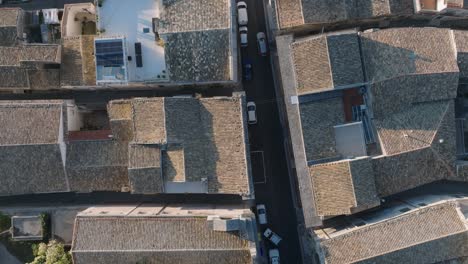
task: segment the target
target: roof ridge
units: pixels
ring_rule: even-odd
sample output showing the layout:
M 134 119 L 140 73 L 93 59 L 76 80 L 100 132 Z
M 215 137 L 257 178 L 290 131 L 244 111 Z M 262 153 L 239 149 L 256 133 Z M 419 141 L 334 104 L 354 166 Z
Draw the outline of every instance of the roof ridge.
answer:
M 446 206 L 454 207 L 452 208 L 457 209 L 456 203 L 457 205 L 456 199 L 452 199 L 450 200 L 446 200 L 434 203 L 434 204 L 424 207 L 415 208 L 414 210 L 411 210 L 398 215 L 393 216 L 377 222 L 368 224 L 364 226 L 358 227 L 354 230 L 351 230 L 350 232 L 330 238 L 329 240 L 336 240 L 340 239 L 354 235 L 353 232 L 364 232 L 371 229 L 376 228 L 377 225 L 387 223 L 394 221 L 404 221 L 402 220 L 413 215 L 416 213 L 420 214 L 422 213 L 426 213 L 432 210 L 435 210 L 443 208 Z M 466 226 L 464 231 L 468 231 Z
M 440 119 L 435 131 L 436 131 L 433 136 L 430 142 L 431 142 L 431 147 L 434 142 L 436 136 L 444 120 L 445 116 L 446 116 L 450 106 L 450 104 L 451 106 L 450 101 L 447 105 L 445 110 L 441 116 L 441 119 Z

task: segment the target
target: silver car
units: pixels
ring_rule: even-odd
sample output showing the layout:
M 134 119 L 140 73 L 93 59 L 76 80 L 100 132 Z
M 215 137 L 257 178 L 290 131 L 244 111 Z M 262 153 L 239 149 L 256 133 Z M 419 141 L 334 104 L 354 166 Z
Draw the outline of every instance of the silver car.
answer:
M 267 44 L 266 37 L 265 33 L 261 32 L 258 32 L 257 35 L 257 37 L 258 51 L 261 56 L 266 56 L 267 54 Z

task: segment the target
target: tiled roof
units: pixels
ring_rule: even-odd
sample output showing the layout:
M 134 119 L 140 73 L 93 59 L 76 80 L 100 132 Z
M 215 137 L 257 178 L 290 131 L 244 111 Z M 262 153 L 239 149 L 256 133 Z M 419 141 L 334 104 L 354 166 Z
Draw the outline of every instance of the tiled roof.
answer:
M 21 9 L 17 8 L 0 8 L 0 27 L 8 27 L 13 26 L 11 27 L 16 27 L 18 23 L 18 16 L 20 15 Z
M 164 182 L 162 177 L 161 160 L 161 150 L 159 146 L 155 145 L 145 145 L 129 144 L 129 179 L 131 188 L 134 193 L 159 193 L 163 192 L 163 186 Z
M 231 15 L 232 9 L 236 8 L 230 5 L 234 2 L 227 0 L 203 0 L 199 1 L 183 0 L 163 0 L 158 31 L 164 41 L 165 58 L 171 81 L 180 82 L 227 81 L 231 79 L 230 75 L 231 67 L 230 59 L 231 41 Z
M 450 103 L 446 101 L 438 101 L 440 102 L 422 103 L 392 115 L 389 115 L 382 120 L 376 120 L 374 121 L 380 140 L 382 149 L 385 154 L 390 155 L 398 154 L 404 152 L 423 148 L 431 146 L 434 137 L 442 120 L 448 110 Z
M 455 30 L 453 31 L 458 54 L 457 55 L 457 60 L 460 72 L 460 77 L 467 78 L 468 76 L 468 33 L 467 31 L 459 30 Z
M 140 261 L 156 263 L 195 263 L 199 264 L 212 262 L 215 258 L 217 263 L 225 264 L 244 263 L 252 263 L 248 241 L 241 239 L 237 232 L 219 232 L 209 229 L 206 217 L 181 217 L 177 218 L 171 217 L 118 217 L 100 218 L 78 217 L 75 223 L 72 250 L 73 259 L 75 264 L 94 262 L 107 263 L 123 262 L 128 263 L 136 263 Z
M 66 37 L 62 39 L 62 55 L 61 76 L 61 86 L 73 86 L 96 85 L 96 70 L 94 52 L 94 35 L 82 35 L 84 36 Z
M 9 195 L 33 193 L 62 192 L 68 190 L 59 143 L 60 139 L 61 116 L 64 109 L 64 102 L 59 100 L 41 101 L 0 101 L 0 161 L 0 177 L 2 181 L 0 188 L 0 195 Z
M 371 103 L 374 115 L 378 119 L 382 119 L 387 116 L 403 110 L 411 108 L 413 104 L 417 103 L 444 100 L 450 100 L 456 97 L 458 86 L 459 73 L 455 72 L 442 73 L 406 75 L 371 84 L 370 89 L 373 96 Z
M 18 41 L 18 34 L 22 38 L 21 34 L 23 30 L 22 28 L 22 10 L 18 8 L 0 8 L 0 46 L 10 46 L 15 45 Z
M 304 20 L 302 11 L 302 7 L 301 0 L 275 0 L 279 11 L 278 14 L 278 20 L 281 28 L 296 26 L 304 24 Z
M 167 149 L 163 155 L 162 165 L 163 167 L 163 174 L 166 180 L 176 182 L 181 182 L 186 181 L 185 172 L 186 174 L 185 163 L 185 159 L 184 148 L 182 145 L 172 144 L 167 147 Z
M 276 0 L 279 19 L 279 24 L 280 28 L 285 28 L 310 23 L 314 24 L 321 23 L 328 23 L 349 20 L 363 19 L 391 15 L 409 15 L 414 13 L 413 0 L 370 0 L 366 1 L 358 0 L 345 1 L 337 0 Z
M 212 144 L 209 138 L 206 137 L 206 131 L 210 130 L 212 126 L 204 127 L 203 112 L 201 101 L 197 100 L 181 98 L 173 98 L 169 100 L 165 99 L 166 128 L 167 134 L 167 142 L 179 144 L 183 150 L 183 162 L 184 170 L 176 170 L 183 175 L 175 175 L 175 178 L 184 177 L 186 181 L 199 181 L 202 176 L 213 173 L 207 171 L 207 159 L 209 155 L 208 149 L 205 149 L 208 144 Z M 174 158 L 175 154 L 172 150 L 169 156 Z M 196 141 L 194 139 L 196 135 Z M 166 164 L 168 163 L 166 159 Z
M 18 44 L 22 39 L 24 19 L 23 18 L 23 11 L 19 8 L 0 8 L 0 46 L 13 46 Z
M 343 86 L 358 83 L 362 83 L 364 80 L 359 49 L 359 42 L 357 34 L 353 33 L 344 33 L 333 35 L 329 35 L 327 36 L 329 54 L 334 86 Z
M 208 139 L 207 143 L 204 147 L 207 157 L 206 161 L 199 160 L 207 166 L 206 170 L 208 181 L 208 191 L 212 193 L 241 194 L 239 195 L 247 196 L 251 194 L 249 182 L 250 181 L 247 156 L 248 141 L 246 128 L 245 105 L 245 97 L 233 97 L 231 98 L 211 98 L 201 99 L 202 107 L 201 109 L 203 125 L 205 129 L 205 135 Z
M 161 150 L 159 146 L 155 145 L 145 145 L 129 144 L 129 168 L 133 169 L 146 168 L 161 167 Z
M 0 196 L 9 195 L 15 195 L 37 193 L 64 192 L 68 191 L 68 189 L 59 144 L 38 144 L 36 145 L 22 145 L 0 146 L 0 176 L 1 180 L 0 189 Z M 37 129 L 33 130 L 37 132 L 41 132 Z
M 128 163 L 127 144 L 113 140 L 99 140 L 97 141 L 72 141 L 67 143 L 67 160 L 66 167 L 71 191 L 88 192 L 95 190 L 104 191 L 120 191 L 123 186 L 128 186 L 127 165 Z
M 294 42 L 291 46 L 297 85 L 298 94 L 318 92 L 326 90 L 332 90 L 337 87 L 363 83 L 363 75 L 359 49 L 358 36 L 355 32 L 343 32 L 330 35 L 322 35 L 318 37 L 308 38 Z
M 353 186 L 349 164 L 349 161 L 343 161 L 341 162 L 336 162 L 311 166 L 310 171 L 315 198 L 316 207 L 318 215 L 334 215 L 349 214 L 351 213 L 350 209 L 356 205 Z
M 344 20 L 348 18 L 346 7 L 346 1 L 336 0 L 302 0 L 302 5 L 303 15 L 305 23 L 330 22 L 340 20 Z
M 231 46 L 230 42 L 231 36 L 231 31 L 229 27 L 225 29 L 220 29 L 163 34 L 162 36 L 165 40 L 165 52 L 166 64 L 169 70 L 171 80 L 178 82 L 191 82 L 214 81 L 225 81 L 230 79 L 230 58 L 229 60 Z
M 380 196 L 385 196 L 410 189 L 431 182 L 444 179 L 454 178 L 454 165 L 456 149 L 455 130 L 453 123 L 455 118 L 453 102 L 445 101 L 420 104 L 408 111 L 389 118 L 386 125 L 376 120 L 376 126 L 384 149 L 389 152 L 387 157 L 380 157 L 373 160 L 377 188 Z M 396 121 L 399 117 L 402 120 Z
M 363 53 L 363 57 L 369 81 L 376 82 L 391 78 L 397 77 L 402 75 L 458 72 L 455 44 L 453 40 L 451 30 L 447 29 L 429 28 L 395 28 L 370 32 L 361 34 L 361 40 Z
M 44 64 L 57 64 L 61 62 L 60 53 L 60 45 L 28 45 L 30 44 L 12 47 L 4 47 L 0 46 L 0 77 L 5 77 L 0 80 L 6 80 L 0 86 L 0 87 L 5 88 L 36 89 L 44 89 L 59 88 L 59 71 L 54 69 L 44 69 L 40 66 Z
M 165 122 L 164 103 L 164 98 L 139 98 L 132 101 L 132 114 L 134 130 L 135 135 L 134 140 L 137 143 L 155 144 L 164 142 L 166 138 Z
M 26 72 L 28 73 L 28 78 L 30 89 L 35 90 L 45 90 L 60 89 L 60 69 L 30 69 Z
M 162 169 L 164 180 L 173 181 L 199 182 L 203 179 L 208 179 L 208 193 L 229 193 L 243 195 L 250 195 L 249 179 L 247 163 L 244 108 L 244 103 L 242 97 L 237 96 L 230 98 L 153 98 L 149 99 L 139 98 L 128 100 L 110 102 L 109 109 L 112 126 L 116 120 L 125 120 L 130 117 L 128 125 L 134 127 L 134 137 L 127 139 L 136 144 L 157 144 L 162 145 L 163 153 L 146 160 L 142 160 L 140 155 L 131 155 L 130 160 L 130 169 L 137 167 L 145 168 Z M 147 146 L 135 145 L 134 147 L 142 150 L 150 148 Z M 144 155 L 146 159 L 150 155 Z
M 465 180 L 455 172 L 456 139 L 454 106 L 460 75 L 458 66 L 464 64 L 457 60 L 457 52 L 463 55 L 464 45 L 456 46 L 456 42 L 463 42 L 464 34 L 455 35 L 450 29 L 426 28 L 393 28 L 356 34 L 346 32 L 332 35 L 328 34 L 287 41 L 280 47 L 287 50 L 280 66 L 291 68 L 285 61 L 293 63 L 294 75 L 286 76 L 283 86 L 287 86 L 288 117 L 294 122 L 300 119 L 300 127 L 296 126 L 291 133 L 301 132 L 302 142 L 296 142 L 295 155 L 302 159 L 296 162 L 302 177 L 310 176 L 311 184 L 306 183 L 300 188 L 309 189 L 301 192 L 310 201 L 315 201 L 314 214 L 321 216 L 351 214 L 360 210 L 354 201 L 360 193 L 351 187 L 349 177 L 355 175 L 338 170 L 343 164 L 333 162 L 343 159 L 336 149 L 334 127 L 355 120 L 356 116 L 351 117 L 359 105 L 366 104 L 364 118 L 366 135 L 374 134 L 376 142 L 366 144 L 367 155 L 371 156 L 371 167 L 365 175 L 375 180 L 375 192 L 380 198 L 436 181 L 445 180 Z M 372 206 L 372 195 L 365 194 L 369 203 L 362 202 L 361 211 L 368 205 Z M 339 177 L 333 182 L 338 184 L 330 184 L 329 177 Z M 354 87 L 360 87 L 352 94 Z M 298 96 L 296 104 L 293 96 Z
M 11 46 L 15 44 L 17 42 L 18 38 L 18 30 L 16 26 L 11 26 L 13 27 L 0 27 L 0 46 Z
M 367 225 L 320 242 L 325 258 L 326 263 L 402 263 L 432 263 L 452 259 L 466 255 L 468 251 L 465 245 L 468 236 L 463 216 L 454 202 L 445 202 L 413 211 L 375 224 Z
M 128 171 L 128 175 L 130 186 L 132 192 L 138 194 L 151 194 L 160 193 L 164 192 L 164 182 L 162 178 L 162 172 L 160 167 L 147 167 L 149 168 L 129 169 Z
M 62 40 L 62 45 L 63 49 L 62 54 L 61 80 L 61 86 L 74 85 L 82 85 L 82 75 L 83 77 L 82 70 L 81 41 L 81 37 L 67 37 Z
M 159 25 L 159 34 L 182 32 L 207 30 L 210 29 L 216 29 L 229 28 L 231 15 L 230 8 L 230 0 L 202 0 L 198 1 L 186 0 L 162 0 L 161 19 Z
M 28 81 L 29 75 L 28 77 L 28 72 L 26 69 L 14 66 L 0 66 L 0 80 L 2 80 L 1 86 L 0 87 L 7 88 L 28 88 L 29 86 Z
M 329 158 L 341 157 L 338 151 L 337 153 L 333 126 L 343 124 L 345 121 L 345 113 L 343 107 L 343 102 L 342 98 L 338 97 L 314 102 L 302 103 L 299 105 L 305 151 L 306 153 L 307 161 Z
M 297 89 L 299 94 L 318 90 L 329 89 L 333 87 L 331 68 L 328 54 L 328 50 L 326 37 L 322 37 L 324 36 L 292 43 L 292 51 L 297 84 Z
M 375 184 L 374 174 L 371 162 L 369 158 L 362 158 L 364 159 L 348 160 L 315 165 L 310 167 L 310 173 L 312 180 L 314 191 L 316 208 L 319 215 L 333 215 L 350 214 L 359 207 L 365 208 L 370 205 L 374 206 L 379 203 L 376 191 Z
M 242 96 L 237 95 L 233 97 L 207 98 L 167 98 L 137 99 L 110 102 L 109 107 L 111 126 L 122 128 L 122 123 L 136 131 L 123 137 L 101 138 L 101 134 L 108 135 L 109 129 L 103 133 L 92 133 L 99 135 L 98 139 L 91 140 L 68 137 L 65 101 L 0 101 L 0 154 L 2 161 L 0 175 L 5 179 L 5 183 L 0 191 L 0 195 L 71 191 L 80 192 L 103 191 L 120 191 L 129 186 L 134 193 L 164 193 L 164 181 L 185 182 L 206 182 L 207 192 L 233 194 L 245 196 L 251 196 L 251 190 L 248 160 L 247 139 L 245 127 L 245 102 Z M 28 186 L 28 182 L 42 181 L 34 186 Z M 16 177 L 22 185 L 14 186 Z M 157 142 L 157 144 L 146 144 L 149 142 Z
M 18 145 L 51 144 L 58 143 L 59 137 L 59 131 L 61 119 L 61 113 L 63 110 L 63 101 L 52 101 L 32 102 L 28 103 L 11 101 L 0 101 L 0 145 Z
M 59 54 L 60 45 L 37 45 L 29 44 L 27 45 L 12 47 L 0 47 L 0 65 L 16 66 L 20 66 L 20 61 L 36 61 L 41 62 L 60 63 L 61 58 L 60 58 Z

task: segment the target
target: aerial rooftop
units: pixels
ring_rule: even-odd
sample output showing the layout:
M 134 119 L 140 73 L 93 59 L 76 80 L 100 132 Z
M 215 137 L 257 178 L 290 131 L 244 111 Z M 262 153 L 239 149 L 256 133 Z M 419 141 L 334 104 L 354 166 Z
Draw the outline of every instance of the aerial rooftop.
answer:
M 0 188 L 0 195 L 11 195 L 58 192 L 127 191 L 143 194 L 170 193 L 212 193 L 240 195 L 245 198 L 253 196 L 248 158 L 244 97 L 239 95 L 232 97 L 202 98 L 140 98 L 128 100 L 110 101 L 107 111 L 96 113 L 81 110 L 71 101 L 0 101 L 0 114 L 5 116 L 2 120 L 0 148 L 0 156 L 4 157 L 0 174 L 5 183 Z
M 393 29 L 362 32 L 347 31 L 296 39 L 291 36 L 278 37 L 283 84 L 299 179 L 303 204 L 310 205 L 305 213 L 310 225 L 320 224 L 316 217 L 350 214 L 380 205 L 378 199 L 431 182 L 445 179 L 463 181 L 464 177 L 456 167 L 457 143 L 455 129 L 455 111 L 454 102 L 457 92 L 459 76 L 466 76 L 465 68 L 458 68 L 457 53 L 463 53 L 463 46 L 455 45 L 467 36 L 467 32 L 432 28 L 397 28 Z M 464 66 L 464 61 L 458 60 L 459 65 Z M 337 178 L 330 182 L 330 177 Z
M 351 20 L 363 20 L 388 16 L 412 15 L 419 12 L 432 13 L 438 12 L 448 8 L 463 8 L 464 2 L 461 0 L 451 0 L 447 1 L 435 0 L 369 0 L 365 1 L 355 0 L 350 1 L 330 0 L 275 0 L 276 14 L 279 28 L 281 29 L 308 24 L 313 24 L 330 23 Z
M 235 22 L 231 18 L 234 11 L 229 0 L 218 1 L 210 0 L 202 3 L 184 0 L 145 0 L 129 6 L 125 0 L 108 0 L 100 7 L 96 7 L 91 3 L 71 4 L 65 5 L 60 28 L 62 37 L 59 44 L 47 45 L 47 39 L 40 43 L 27 44 L 23 34 L 27 27 L 24 11 L 18 8 L 0 8 L 0 53 L 3 60 L 0 60 L 0 78 L 5 81 L 0 86 L 4 90 L 49 90 L 74 88 L 112 86 L 121 87 L 166 84 L 178 85 L 197 84 L 232 84 L 237 82 L 237 45 L 235 32 L 231 29 Z M 56 51 L 56 57 L 52 58 L 46 49 Z M 23 53 L 34 54 L 33 58 L 18 56 Z
M 95 50 L 96 65 L 94 69 L 89 66 L 81 72 L 100 85 L 121 85 L 143 83 L 193 83 L 226 82 L 235 81 L 236 77 L 233 57 L 235 52 L 236 43 L 232 41 L 235 37 L 232 32 L 232 13 L 231 2 L 227 0 L 219 1 L 209 0 L 202 3 L 184 0 L 171 1 L 165 0 L 144 0 L 130 6 L 124 0 L 110 0 L 95 8 L 91 4 L 66 5 L 62 28 L 64 40 L 64 55 L 71 59 L 71 65 L 76 64 L 85 66 L 88 59 L 87 50 Z M 73 22 L 78 19 L 88 22 L 97 20 L 89 14 L 94 12 L 99 14 L 99 19 L 96 24 L 98 34 L 90 41 L 72 44 L 87 35 L 83 30 L 75 29 L 82 26 Z M 69 86 L 90 85 L 71 81 L 62 85 Z M 96 71 L 94 76 L 88 76 L 92 71 Z M 71 72 L 80 72 L 79 68 Z
M 0 10 L 0 46 L 11 46 L 17 43 L 18 38 L 22 38 L 23 30 L 22 24 L 23 18 L 23 13 L 21 9 L 17 8 L 4 8 Z
M 335 22 L 345 20 L 351 20 L 362 19 L 390 15 L 405 15 L 414 13 L 414 7 L 413 0 L 380 0 L 358 1 L 320 0 L 276 0 L 278 21 L 280 29 L 310 23 L 322 23 Z
M 468 237 L 468 230 L 466 226 L 467 218 L 467 202 L 466 195 L 453 193 L 455 194 L 442 194 L 411 196 L 390 202 L 381 209 L 355 215 L 344 218 L 329 220 L 324 227 L 313 231 L 317 243 L 316 247 L 321 263 L 342 263 L 367 262 L 378 263 L 385 262 L 391 259 L 392 263 L 421 263 L 463 260 L 467 252 L 466 244 Z
M 253 215 L 248 209 L 244 209 L 232 207 L 220 208 L 192 205 L 176 205 L 162 206 L 149 204 L 136 207 L 93 207 L 78 214 L 75 222 L 73 243 L 71 251 L 75 264 L 95 262 L 104 263 L 112 263 L 125 261 L 127 263 L 147 262 L 166 263 L 208 263 L 216 259 L 217 263 L 227 264 L 232 263 L 249 264 L 254 262 L 255 255 L 255 221 Z

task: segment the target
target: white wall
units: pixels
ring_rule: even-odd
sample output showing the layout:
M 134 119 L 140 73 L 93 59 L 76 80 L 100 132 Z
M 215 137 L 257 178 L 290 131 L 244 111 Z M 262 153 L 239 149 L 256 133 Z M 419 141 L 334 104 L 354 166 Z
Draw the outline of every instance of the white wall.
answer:
M 83 4 L 85 5 L 77 5 L 69 6 L 68 9 L 66 24 L 66 36 L 78 36 L 82 35 L 82 22 L 84 17 L 86 17 L 88 21 L 96 21 L 95 9 L 93 5 Z M 89 11 L 94 14 L 89 14 L 88 12 L 84 11 L 84 9 Z M 74 21 L 76 17 L 78 21 Z
M 65 171 L 66 159 L 66 145 L 64 141 L 64 120 L 63 111 L 62 109 L 60 117 L 59 136 L 58 142 L 59 144 L 61 154 L 62 162 Z
M 82 118 L 80 112 L 79 114 L 78 108 L 74 102 L 72 101 L 67 101 L 67 125 L 68 131 L 79 131 L 83 124 Z

